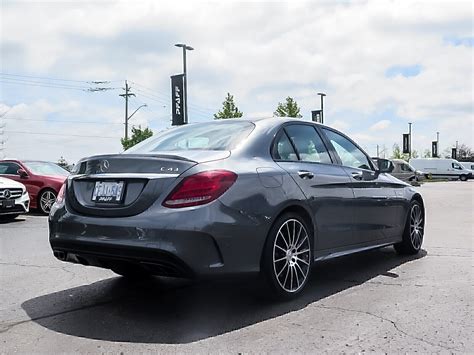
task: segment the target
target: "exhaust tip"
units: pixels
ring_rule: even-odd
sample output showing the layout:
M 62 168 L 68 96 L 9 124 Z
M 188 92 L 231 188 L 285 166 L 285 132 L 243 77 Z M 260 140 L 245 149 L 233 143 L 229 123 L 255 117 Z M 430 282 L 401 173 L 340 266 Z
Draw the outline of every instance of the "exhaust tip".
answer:
M 58 259 L 62 261 L 65 261 L 66 260 L 66 256 L 67 256 L 65 252 L 61 251 L 59 251 L 55 250 L 54 252 L 53 250 L 53 255 Z

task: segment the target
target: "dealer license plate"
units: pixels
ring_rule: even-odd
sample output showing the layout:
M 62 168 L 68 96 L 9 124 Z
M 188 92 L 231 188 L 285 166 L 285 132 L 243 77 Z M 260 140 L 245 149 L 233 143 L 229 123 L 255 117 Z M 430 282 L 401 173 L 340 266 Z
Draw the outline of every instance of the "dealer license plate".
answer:
M 100 203 L 121 203 L 124 189 L 124 182 L 122 181 L 115 182 L 105 181 L 96 181 L 92 197 L 92 201 Z

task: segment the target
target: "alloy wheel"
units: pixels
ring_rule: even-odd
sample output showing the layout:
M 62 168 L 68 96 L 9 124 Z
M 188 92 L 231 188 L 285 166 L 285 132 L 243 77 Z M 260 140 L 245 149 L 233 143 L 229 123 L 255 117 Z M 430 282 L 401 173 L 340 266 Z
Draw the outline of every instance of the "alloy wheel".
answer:
M 413 247 L 417 250 L 420 248 L 423 240 L 424 225 L 423 220 L 423 214 L 421 208 L 418 204 L 413 204 L 410 214 L 410 236 Z
M 43 213 L 49 213 L 53 204 L 55 203 L 56 197 L 55 193 L 52 191 L 47 190 L 41 194 L 40 201 L 40 207 Z
M 311 256 L 309 236 L 303 224 L 296 219 L 289 219 L 281 225 L 278 231 L 274 242 L 273 251 L 273 264 L 274 274 L 281 288 L 285 291 L 290 293 L 297 292 L 305 283 L 309 273 Z

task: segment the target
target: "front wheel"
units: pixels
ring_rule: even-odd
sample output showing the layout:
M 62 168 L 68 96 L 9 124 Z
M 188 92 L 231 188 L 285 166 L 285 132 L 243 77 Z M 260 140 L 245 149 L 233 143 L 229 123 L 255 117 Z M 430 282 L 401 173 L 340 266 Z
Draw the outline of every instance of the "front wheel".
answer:
M 301 293 L 308 281 L 311 269 L 312 259 L 311 245 L 309 229 L 305 221 L 295 213 L 286 213 L 277 219 L 270 231 L 265 246 L 262 261 L 262 273 L 272 297 L 278 299 L 290 299 Z
M 45 214 L 49 214 L 51 208 L 55 202 L 57 197 L 55 192 L 53 190 L 47 189 L 49 190 L 45 190 L 40 194 L 39 199 L 39 209 L 41 213 Z
M 460 178 L 461 181 L 467 181 L 468 179 L 466 175 L 461 175 Z
M 394 245 L 395 250 L 400 254 L 416 254 L 420 251 L 423 240 L 424 232 L 424 211 L 422 206 L 419 201 L 413 200 L 410 205 L 410 208 L 405 227 L 403 234 L 402 241 Z

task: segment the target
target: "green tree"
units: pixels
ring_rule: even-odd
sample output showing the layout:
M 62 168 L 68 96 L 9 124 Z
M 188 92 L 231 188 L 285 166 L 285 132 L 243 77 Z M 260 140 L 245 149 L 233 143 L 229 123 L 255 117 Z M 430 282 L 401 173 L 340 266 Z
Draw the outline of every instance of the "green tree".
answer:
M 143 129 L 139 126 L 137 127 L 132 127 L 132 133 L 131 137 L 127 139 L 121 138 L 121 143 L 123 147 L 124 150 L 126 150 L 137 144 L 142 141 L 152 136 L 153 132 L 147 127 Z
M 431 151 L 429 149 L 425 149 L 423 154 L 423 158 L 431 158 Z
M 300 113 L 300 108 L 299 108 L 297 103 L 293 98 L 289 97 L 287 97 L 285 103 L 283 103 L 279 102 L 276 110 L 274 113 L 275 116 L 280 117 L 290 117 L 301 118 L 302 116 Z
M 402 159 L 406 161 L 408 161 L 408 154 L 404 154 L 400 148 L 401 147 L 397 144 L 394 144 L 393 147 L 392 155 L 392 159 Z
M 227 93 L 227 95 L 223 104 L 222 110 L 218 111 L 217 114 L 214 114 L 214 119 L 219 119 L 238 118 L 242 117 L 243 113 L 243 112 L 239 111 L 237 106 L 235 105 L 234 100 L 234 96 L 229 93 Z
M 419 158 L 419 154 L 418 154 L 417 150 L 413 150 L 411 156 L 411 157 L 417 159 L 415 158 Z

